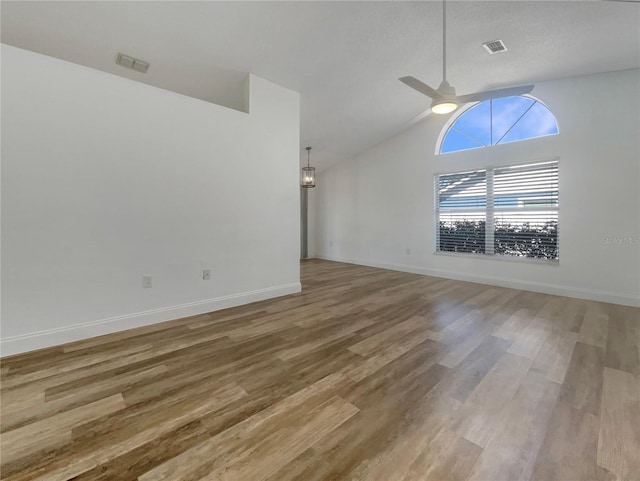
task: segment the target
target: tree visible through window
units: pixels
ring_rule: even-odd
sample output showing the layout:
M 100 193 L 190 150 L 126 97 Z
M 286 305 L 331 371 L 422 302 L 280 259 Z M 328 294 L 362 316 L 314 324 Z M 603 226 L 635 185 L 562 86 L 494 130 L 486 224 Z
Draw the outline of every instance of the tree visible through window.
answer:
M 558 127 L 554 117 L 547 107 L 533 98 L 521 96 L 514 96 L 489 100 L 481 102 L 462 113 L 449 128 L 441 144 L 440 153 L 445 153 L 495 145 L 558 133 Z

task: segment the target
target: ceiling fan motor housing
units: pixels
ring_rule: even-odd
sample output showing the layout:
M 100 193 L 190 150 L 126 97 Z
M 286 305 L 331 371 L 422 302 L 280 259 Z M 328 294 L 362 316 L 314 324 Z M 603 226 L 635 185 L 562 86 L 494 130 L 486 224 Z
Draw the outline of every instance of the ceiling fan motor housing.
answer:
M 438 93 L 443 97 L 450 97 L 454 99 L 455 99 L 456 95 L 456 91 L 454 87 L 449 84 L 447 80 L 443 80 L 437 90 Z
M 455 88 L 444 79 L 436 91 L 440 94 L 440 97 L 433 100 L 431 105 L 431 109 L 434 113 L 441 114 L 449 113 L 456 109 L 458 104 Z

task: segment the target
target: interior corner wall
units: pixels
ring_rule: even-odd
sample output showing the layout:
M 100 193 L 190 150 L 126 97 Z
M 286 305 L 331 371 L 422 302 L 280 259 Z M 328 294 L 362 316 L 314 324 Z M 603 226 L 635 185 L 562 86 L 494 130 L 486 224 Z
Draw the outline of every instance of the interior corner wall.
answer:
M 2 355 L 6 355 L 300 291 L 299 272 L 299 94 L 255 76 L 250 76 L 250 114 L 244 113 L 39 54 L 2 45 Z M 143 288 L 143 275 L 152 275 L 153 288 Z M 211 280 L 203 281 L 203 269 L 211 269 Z
M 432 115 L 417 125 L 349 160 L 331 167 L 318 175 L 316 198 L 316 255 L 322 258 L 509 287 L 629 305 L 640 305 L 640 115 L 640 70 L 635 69 L 538 83 L 531 94 L 548 106 L 559 123 L 559 135 L 440 155 L 435 154 L 437 140 L 449 117 Z M 435 255 L 434 174 L 549 159 L 559 157 L 560 206 L 559 221 L 560 260 L 557 265 L 501 260 L 491 258 Z

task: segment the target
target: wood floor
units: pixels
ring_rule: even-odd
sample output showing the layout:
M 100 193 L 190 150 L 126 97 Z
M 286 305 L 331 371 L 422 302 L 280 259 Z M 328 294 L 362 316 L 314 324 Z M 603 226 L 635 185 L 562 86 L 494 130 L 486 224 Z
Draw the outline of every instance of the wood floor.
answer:
M 314 260 L 302 263 L 304 293 L 2 359 L 2 480 L 120 480 L 316 481 L 325 480 L 394 481 L 640 480 L 640 309 L 598 303 L 358 266 Z

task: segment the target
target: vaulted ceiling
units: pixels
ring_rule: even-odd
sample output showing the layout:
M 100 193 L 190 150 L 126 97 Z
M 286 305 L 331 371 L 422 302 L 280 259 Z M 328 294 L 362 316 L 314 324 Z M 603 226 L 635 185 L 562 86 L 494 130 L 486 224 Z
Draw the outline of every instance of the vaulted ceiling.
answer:
M 409 127 L 408 121 L 427 108 L 429 100 L 398 82 L 398 76 L 413 75 L 435 87 L 441 81 L 441 2 L 297 1 L 232 2 L 142 1 L 18 2 L 2 1 L 2 42 L 239 109 L 244 76 L 250 72 L 301 93 L 301 157 L 306 159 L 305 146 L 313 145 L 313 161 L 320 169 L 355 154 Z M 640 67 L 640 3 L 599 1 L 448 1 L 448 77 L 460 93 L 593 73 Z M 152 64 L 146 75 L 115 65 L 118 51 L 140 58 Z M 509 51 L 490 57 L 481 43 L 502 38 Z

